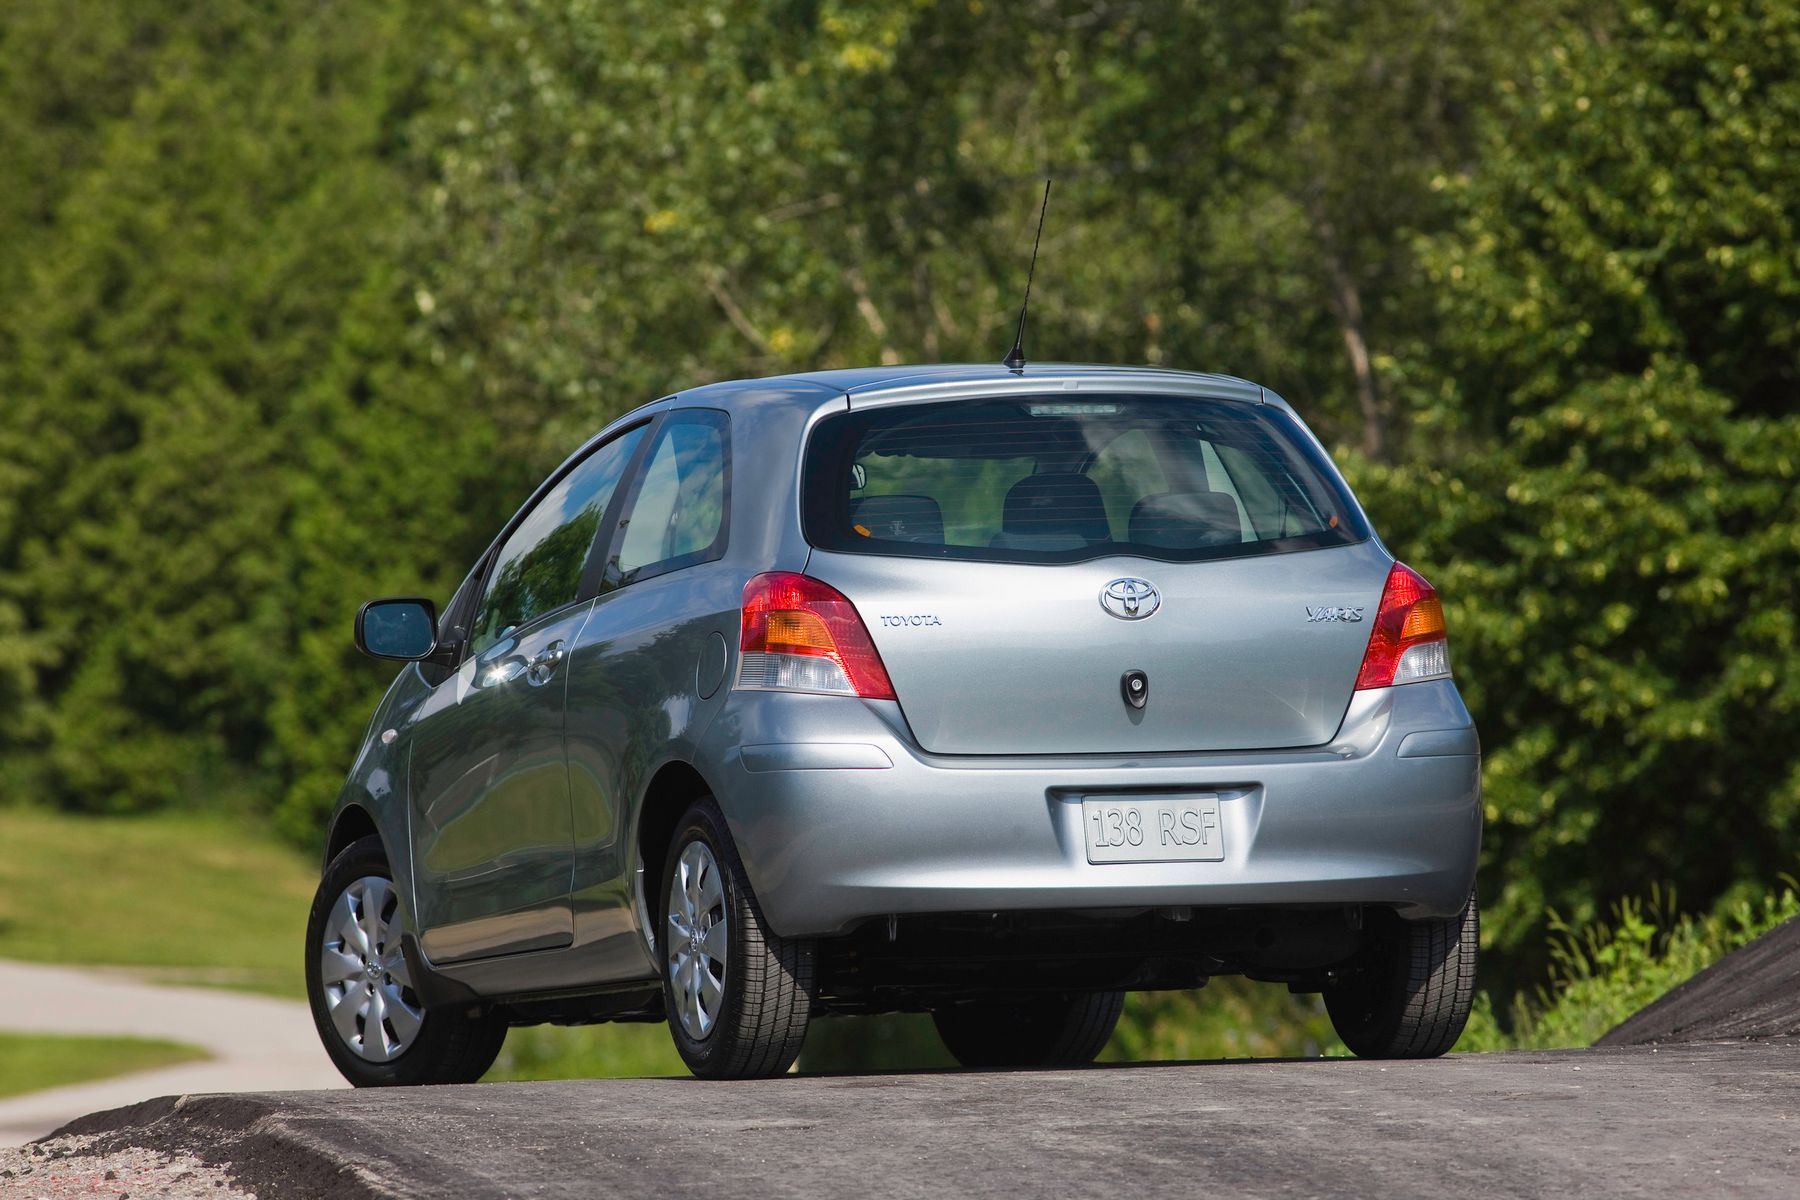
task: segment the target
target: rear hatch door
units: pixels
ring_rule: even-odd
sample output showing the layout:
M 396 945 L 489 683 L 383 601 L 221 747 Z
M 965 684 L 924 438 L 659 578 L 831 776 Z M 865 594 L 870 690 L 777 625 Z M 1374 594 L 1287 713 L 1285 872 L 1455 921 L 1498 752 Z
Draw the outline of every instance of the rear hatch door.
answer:
M 816 552 L 807 571 L 850 597 L 868 626 L 910 727 L 924 750 L 948 754 L 1106 753 L 1301 747 L 1330 741 L 1346 711 L 1391 560 L 1374 542 L 1352 546 L 1207 563 L 1174 563 L 1119 557 L 1056 566 L 953 562 Z M 1141 709 L 1126 703 L 1123 681 L 1133 671 L 1144 672 L 1148 695 Z M 1120 596 L 1137 590 L 1139 612 L 1152 602 L 1140 585 L 1154 588 L 1154 612 L 1134 618 L 1121 617 Z M 1311 619 L 1325 609 L 1363 613 L 1364 621 Z M 1109 584 L 1132 579 L 1138 587 L 1114 587 L 1111 610 L 1104 600 Z
M 825 419 L 809 440 L 803 483 L 804 525 L 814 551 L 806 569 L 855 603 L 889 672 L 902 710 L 924 749 L 948 754 L 1020 754 L 1251 749 L 1317 745 L 1331 740 L 1347 709 L 1391 562 L 1316 441 L 1285 408 L 1252 400 L 1206 395 L 1051 393 L 874 405 Z M 1121 681 L 1139 671 L 1149 686 L 1142 707 L 1127 703 Z

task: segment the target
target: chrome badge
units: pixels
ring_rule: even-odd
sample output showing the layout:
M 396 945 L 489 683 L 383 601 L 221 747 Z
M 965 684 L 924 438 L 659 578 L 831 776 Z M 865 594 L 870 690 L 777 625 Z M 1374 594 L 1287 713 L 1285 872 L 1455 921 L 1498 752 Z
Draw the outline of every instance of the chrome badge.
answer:
M 1362 622 L 1364 609 L 1360 607 L 1337 607 L 1333 606 L 1319 607 L 1306 607 L 1308 622 Z
M 1112 580 L 1104 586 L 1100 595 L 1100 605 L 1112 616 L 1126 620 L 1146 619 L 1160 607 L 1160 595 L 1155 587 L 1143 579 L 1127 577 Z

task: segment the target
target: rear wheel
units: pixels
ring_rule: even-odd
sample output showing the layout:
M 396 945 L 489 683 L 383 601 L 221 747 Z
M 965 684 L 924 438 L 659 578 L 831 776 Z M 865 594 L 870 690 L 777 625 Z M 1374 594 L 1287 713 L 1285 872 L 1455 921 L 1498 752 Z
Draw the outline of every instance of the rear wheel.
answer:
M 1324 991 L 1325 1005 L 1338 1034 L 1353 1053 L 1364 1058 L 1431 1058 L 1447 1052 L 1460 1036 L 1471 1010 L 1479 947 L 1479 914 L 1472 894 L 1459 914 L 1447 919 L 1405 921 L 1384 910 L 1369 913 L 1364 946 L 1348 969 Z
M 934 1022 L 947 1049 L 963 1066 L 973 1068 L 1004 1068 L 1084 1065 L 1093 1061 L 1110 1038 L 1121 1014 L 1125 993 L 1110 991 L 1059 996 L 1009 1003 L 973 1002 L 944 1006 L 933 1011 Z
M 763 1078 L 785 1073 L 800 1053 L 808 1024 L 813 988 L 814 952 L 810 941 L 781 938 L 768 930 L 718 806 L 709 796 L 691 805 L 679 823 L 665 862 L 658 936 L 662 959 L 665 1008 L 676 1048 L 696 1076 L 715 1079 Z
M 360 839 L 338 855 L 325 871 L 310 913 L 306 947 L 306 981 L 311 1010 L 324 1047 L 344 1078 L 358 1087 L 476 1082 L 492 1066 L 507 1032 L 506 1023 L 489 1013 L 465 1007 L 426 1010 L 416 996 L 402 948 L 399 898 L 378 837 Z

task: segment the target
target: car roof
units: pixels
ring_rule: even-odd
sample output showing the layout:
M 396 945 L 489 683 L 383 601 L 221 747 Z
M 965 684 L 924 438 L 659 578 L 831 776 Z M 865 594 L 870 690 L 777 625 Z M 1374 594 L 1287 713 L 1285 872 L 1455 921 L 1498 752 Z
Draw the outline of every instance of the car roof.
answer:
M 999 363 L 981 364 L 887 365 L 807 372 L 765 378 L 724 381 L 682 391 L 676 399 L 676 406 L 732 406 L 784 398 L 815 403 L 825 394 L 848 396 L 852 407 L 870 403 L 1002 392 L 1036 391 L 1049 386 L 1072 391 L 1086 384 L 1112 391 L 1133 388 L 1162 392 L 1200 393 L 1255 402 L 1276 398 L 1255 383 L 1232 376 L 1157 368 L 1039 362 L 1015 371 Z

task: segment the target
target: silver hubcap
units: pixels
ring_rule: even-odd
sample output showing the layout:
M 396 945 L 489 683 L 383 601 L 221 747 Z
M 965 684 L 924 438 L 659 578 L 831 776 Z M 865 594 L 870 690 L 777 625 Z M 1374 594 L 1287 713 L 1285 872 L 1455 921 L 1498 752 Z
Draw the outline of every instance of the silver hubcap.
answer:
M 411 982 L 400 944 L 396 897 L 389 879 L 369 875 L 352 882 L 338 897 L 327 923 L 320 952 L 321 979 L 331 1022 L 344 1043 L 362 1059 L 384 1063 L 404 1052 L 414 1041 L 424 1020 L 424 1012 L 410 992 Z
M 709 1035 L 720 1016 L 727 968 L 728 924 L 720 869 L 712 852 L 704 843 L 695 841 L 683 850 L 670 884 L 666 955 L 668 976 L 680 1024 L 696 1041 Z

